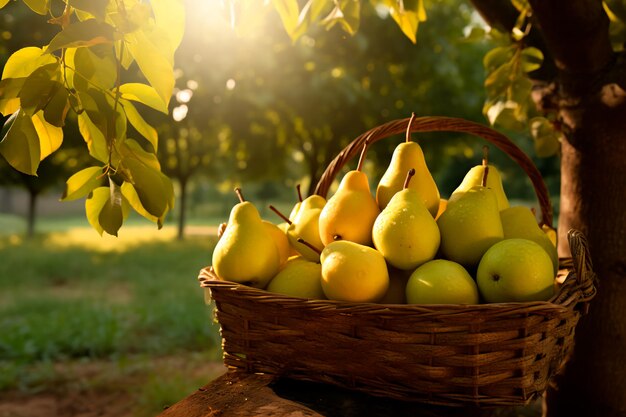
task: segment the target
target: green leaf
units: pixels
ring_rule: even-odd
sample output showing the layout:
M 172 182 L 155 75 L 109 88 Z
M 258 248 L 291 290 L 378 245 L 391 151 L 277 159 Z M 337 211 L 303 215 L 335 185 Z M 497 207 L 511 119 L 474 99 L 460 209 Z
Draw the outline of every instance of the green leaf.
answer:
M 45 52 L 50 53 L 63 48 L 78 47 L 85 47 L 105 43 L 112 43 L 114 39 L 114 28 L 108 24 L 94 19 L 87 19 L 89 20 L 75 22 L 69 25 L 52 39 Z
M 155 223 L 159 221 L 159 218 L 149 213 L 143 206 L 136 190 L 133 185 L 129 182 L 125 182 L 122 184 L 121 189 L 122 194 L 133 209 L 139 214 L 145 218 Z
M 490 73 L 496 69 L 509 62 L 512 58 L 515 52 L 516 47 L 514 45 L 505 46 L 497 47 L 491 50 L 484 56 L 483 61 L 484 68 Z
M 560 139 L 561 133 L 555 129 L 553 124 L 548 119 L 541 117 L 537 117 L 530 120 L 529 122 L 531 135 L 534 141 L 535 151 L 538 157 L 549 157 L 555 155 L 559 152 L 561 146 Z
M 26 5 L 33 11 L 38 14 L 42 15 L 46 15 L 47 14 L 49 10 L 50 4 L 49 0 L 23 0 Z
M 154 88 L 148 85 L 140 83 L 127 83 L 121 85 L 119 90 L 122 95 L 122 98 L 128 100 L 136 101 L 148 106 L 165 114 L 168 114 L 168 109 L 167 105 L 159 95 Z
M 59 82 L 54 92 L 44 109 L 44 113 L 43 115 L 46 121 L 52 125 L 58 127 L 63 127 L 65 123 L 65 119 L 70 106 L 69 99 L 69 93 Z
M 490 98 L 501 96 L 506 94 L 507 89 L 511 82 L 512 67 L 511 63 L 505 63 L 491 72 L 488 76 L 485 81 L 485 87 L 487 95 Z
M 102 175 L 103 171 L 102 167 L 97 166 L 93 166 L 84 169 L 72 175 L 66 182 L 66 186 L 61 200 L 66 201 L 72 201 L 86 196 L 95 188 L 102 184 Z
M 2 75 L 2 79 L 15 78 L 25 78 L 32 74 L 33 71 L 43 66 L 57 62 L 59 61 L 55 56 L 44 53 L 43 49 L 36 47 L 26 47 L 14 52 L 8 59 L 3 69 Z
M 30 75 L 26 79 L 19 95 L 21 103 L 21 107 L 27 114 L 32 115 L 46 106 L 58 88 L 63 88 L 59 81 L 60 75 L 59 71 L 60 65 L 56 63 L 46 65 L 37 69 Z
M 412 11 L 410 8 L 404 7 L 404 2 L 393 0 L 387 0 L 382 2 L 390 7 L 390 14 L 403 33 L 410 39 L 412 43 L 416 44 L 416 35 L 420 21 L 420 17 L 419 5 L 415 2 L 416 7 Z
M 87 144 L 90 155 L 96 159 L 104 163 L 108 163 L 108 149 L 106 140 L 102 132 L 91 120 L 86 112 L 84 112 L 78 115 L 78 124 L 80 133 Z
M 325 10 L 328 9 L 331 4 L 331 0 L 308 0 L 300 12 L 298 19 L 297 27 L 292 31 L 290 35 L 293 41 L 294 41 L 301 37 L 312 24 L 317 21 Z
M 358 30 L 360 22 L 360 0 L 340 0 L 335 3 L 335 7 L 321 22 L 328 30 L 338 23 L 342 26 L 342 29 L 351 35 L 354 35 Z
M 70 48 L 66 50 L 66 63 L 73 71 L 68 71 L 69 75 L 69 82 L 72 88 L 86 90 L 95 86 L 105 90 L 112 88 L 115 84 L 117 76 L 117 67 L 116 60 L 113 49 L 108 45 L 98 45 L 88 48 Z
M 93 189 L 85 202 L 85 210 L 88 221 L 95 230 L 102 236 L 104 230 L 100 224 L 99 217 L 100 213 L 110 197 L 109 187 L 100 187 Z
M 300 12 L 297 0 L 272 0 L 272 4 L 279 15 L 281 19 L 283 26 L 291 38 L 298 25 L 299 17 Z
M 82 11 L 87 12 L 96 18 L 100 20 L 104 20 L 106 8 L 110 0 L 69 0 L 69 4 L 74 8 Z
M 63 140 L 63 130 L 59 127 L 57 127 L 47 122 L 44 118 L 44 115 L 41 111 L 32 116 L 33 125 L 38 135 L 40 148 L 40 159 L 41 161 L 61 147 Z
M 161 166 L 155 153 L 149 152 L 145 150 L 141 147 L 138 142 L 132 139 L 128 139 L 122 143 L 120 147 L 120 153 L 123 158 L 133 158 L 137 159 L 141 162 L 157 171 L 161 171 Z
M 151 0 L 150 2 L 155 18 L 155 24 L 166 32 L 171 43 L 171 47 L 175 49 L 179 46 L 183 37 L 185 25 L 185 8 L 182 0 Z
M 19 93 L 23 87 L 26 78 L 8 78 L 0 81 L 0 113 L 5 116 L 11 115 L 19 109 L 20 105 Z
M 137 192 L 141 205 L 145 208 L 147 212 L 160 219 L 168 210 L 170 205 L 168 190 L 163 181 L 163 174 L 157 170 L 135 158 L 131 157 L 123 159 L 122 163 L 128 170 L 131 176 L 130 181 Z
M 37 132 L 33 124 L 31 117 L 24 112 L 20 110 L 13 115 L 5 124 L 10 126 L 6 134 L 0 143 L 0 153 L 12 167 L 21 172 L 30 175 L 35 175 L 40 161 L 40 146 Z
M 130 101 L 124 100 L 120 100 L 128 120 L 131 124 L 137 131 L 139 133 L 151 143 L 155 152 L 158 150 L 158 135 L 156 129 L 155 129 L 145 121 Z
M 115 190 L 115 186 L 107 187 L 102 186 L 94 189 L 86 200 L 85 205 L 85 209 L 88 221 L 101 236 L 105 231 L 109 234 L 116 236 L 118 231 L 122 224 L 125 217 L 124 203 L 120 192 Z
M 528 47 L 523 49 L 521 53 L 521 60 L 522 70 L 527 73 L 536 70 L 540 68 L 543 62 L 544 56 L 541 50 L 537 48 L 532 47 Z
M 143 30 L 140 30 L 124 36 L 127 41 L 127 46 L 129 51 L 137 63 L 144 76 L 156 91 L 165 104 L 169 104 L 175 83 L 173 71 L 173 63 L 168 55 L 163 53 L 161 49 L 151 41 Z

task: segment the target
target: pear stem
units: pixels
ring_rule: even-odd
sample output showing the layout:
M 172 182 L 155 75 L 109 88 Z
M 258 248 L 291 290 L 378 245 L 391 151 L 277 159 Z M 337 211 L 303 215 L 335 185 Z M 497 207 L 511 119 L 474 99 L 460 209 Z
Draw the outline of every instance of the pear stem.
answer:
M 298 238 L 297 241 L 298 242 L 308 247 L 319 255 L 323 252 L 308 242 L 301 238 Z
M 241 188 L 238 187 L 234 189 L 234 190 L 238 197 L 240 202 L 244 202 L 246 201 L 242 193 L 242 192 Z
M 415 117 L 415 113 L 413 111 L 411 114 L 410 120 L 409 120 L 406 132 L 406 143 L 411 142 L 411 127 Z
M 403 189 L 407 189 L 412 178 L 415 174 L 415 170 L 416 169 L 412 168 L 408 171 L 403 185 Z
M 367 150 L 368 144 L 369 146 L 368 140 L 366 140 L 363 146 L 363 148 L 361 152 L 356 170 L 360 172 L 362 171 L 362 167 L 365 159 L 365 157 Z
M 282 213 L 276 208 L 272 205 L 269 205 L 270 210 L 271 210 L 279 216 L 279 217 L 290 225 L 292 224 L 292 221 L 286 216 Z
M 488 165 L 484 165 L 484 169 L 483 174 L 481 185 L 484 187 L 488 186 L 487 185 L 487 179 L 489 171 L 489 169 Z
M 303 200 L 301 192 L 301 184 L 297 184 L 296 186 L 299 202 L 303 202 Z

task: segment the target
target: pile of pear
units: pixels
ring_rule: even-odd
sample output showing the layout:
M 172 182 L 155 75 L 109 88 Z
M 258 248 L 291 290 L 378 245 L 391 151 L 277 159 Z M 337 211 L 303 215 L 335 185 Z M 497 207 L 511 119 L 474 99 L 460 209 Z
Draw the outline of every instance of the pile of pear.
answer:
M 240 200 L 232 209 L 228 222 L 220 227 L 219 238 L 212 257 L 212 268 L 218 278 L 293 297 L 360 303 L 409 304 L 474 304 L 483 303 L 545 301 L 553 295 L 558 262 L 556 243 L 538 224 L 532 211 L 524 206 L 510 207 L 498 169 L 488 162 L 486 152 L 481 164 L 472 168 L 447 200 L 442 198 L 426 163 L 422 147 L 411 139 L 409 122 L 405 141 L 396 147 L 387 169 L 373 194 L 362 167 L 369 143 L 364 144 L 357 168 L 344 175 L 336 191 L 329 199 L 316 195 L 303 199 L 298 185 L 298 200 L 288 217 L 271 207 L 284 221 L 277 225 L 262 219 L 255 206 L 244 199 L 240 189 L 236 190 Z

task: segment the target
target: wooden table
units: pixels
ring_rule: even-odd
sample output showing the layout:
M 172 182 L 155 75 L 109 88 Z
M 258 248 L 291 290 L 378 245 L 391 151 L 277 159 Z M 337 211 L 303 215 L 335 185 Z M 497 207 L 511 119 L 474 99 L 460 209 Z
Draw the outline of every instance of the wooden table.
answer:
M 431 417 L 485 417 L 489 416 L 506 417 L 537 417 L 541 415 L 541 407 L 539 403 L 526 407 L 519 407 L 503 409 L 453 408 L 436 406 L 379 398 L 322 384 L 288 380 L 278 380 L 271 375 L 249 374 L 231 371 L 211 382 L 186 398 L 165 410 L 159 417 L 258 417 L 262 416 L 283 417 Z

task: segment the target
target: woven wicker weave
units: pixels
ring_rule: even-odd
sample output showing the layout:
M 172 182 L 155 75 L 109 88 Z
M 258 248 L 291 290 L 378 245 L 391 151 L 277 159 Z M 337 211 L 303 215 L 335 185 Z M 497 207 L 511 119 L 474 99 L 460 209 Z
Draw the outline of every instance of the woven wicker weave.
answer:
M 568 236 L 573 258 L 562 262 L 561 277 L 564 281 L 556 295 L 548 302 L 507 303 L 472 305 L 386 305 L 371 303 L 351 303 L 322 300 L 308 300 L 280 295 L 218 279 L 209 267 L 201 270 L 199 280 L 214 301 L 223 339 L 224 361 L 227 366 L 248 372 L 267 373 L 303 380 L 328 383 L 354 390 L 397 399 L 452 406 L 476 405 L 485 406 L 520 405 L 529 403 L 543 393 L 549 380 L 564 362 L 572 348 L 575 327 L 595 293 L 595 279 L 584 235 L 572 230 Z M 552 214 L 547 191 L 539 173 L 527 156 L 504 136 L 486 127 L 459 118 L 415 118 L 411 131 L 453 131 L 470 133 L 481 137 L 501 148 L 521 166 L 530 178 L 540 203 L 543 223 L 550 224 Z M 365 139 L 370 143 L 407 130 L 408 118 L 377 127 L 360 136 L 344 149 L 330 165 L 317 186 L 316 192 L 323 196 L 343 165 L 361 149 Z

